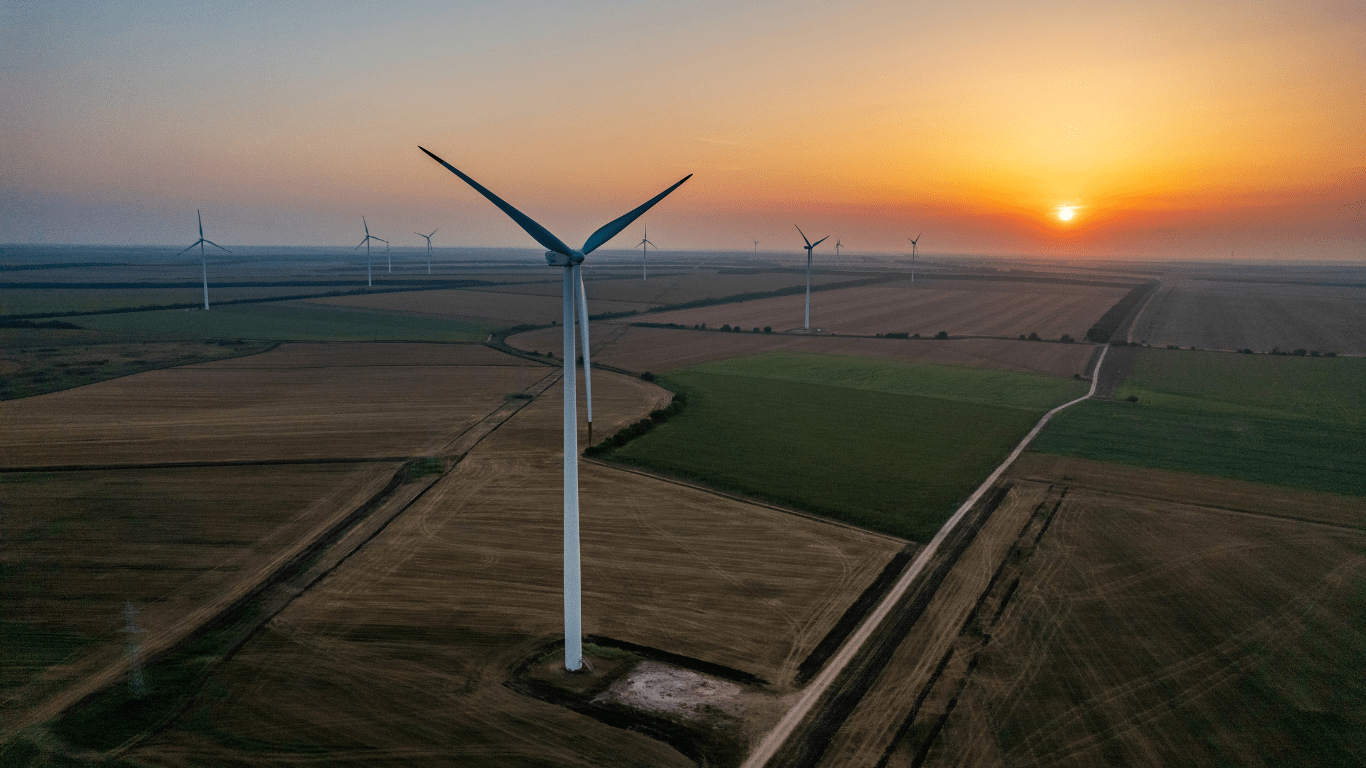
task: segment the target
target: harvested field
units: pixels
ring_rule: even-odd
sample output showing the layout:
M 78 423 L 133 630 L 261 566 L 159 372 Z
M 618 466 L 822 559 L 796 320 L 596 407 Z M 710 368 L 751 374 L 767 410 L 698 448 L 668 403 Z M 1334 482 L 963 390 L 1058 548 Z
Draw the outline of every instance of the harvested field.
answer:
M 247 342 L 239 341 L 206 344 L 201 342 L 146 342 L 91 344 L 64 344 L 28 343 L 16 333 L 0 342 L 0 401 L 64 390 L 150 370 L 255 354 L 273 348 L 273 342 Z
M 771 351 L 841 354 L 892 360 L 969 366 L 1067 377 L 1085 373 L 1096 348 L 1087 344 L 1066 344 L 987 339 L 925 340 L 714 332 L 638 327 L 624 327 L 610 323 L 591 323 L 590 328 L 594 346 L 593 360 L 634 371 L 666 372 L 714 360 L 738 358 Z M 508 343 L 519 349 L 543 352 L 560 350 L 560 329 L 542 329 L 509 336 Z
M 839 334 L 916 333 L 928 337 L 945 330 L 952 336 L 988 336 L 1012 338 L 1037 332 L 1044 339 L 1056 339 L 1067 333 L 1074 339 L 1084 338 L 1089 327 L 1127 292 L 1122 288 L 1034 283 L 938 280 L 914 282 L 906 281 L 813 293 L 811 299 L 812 326 Z M 690 326 L 703 323 L 714 328 L 727 324 L 747 329 L 770 326 L 776 331 L 802 328 L 805 294 L 787 296 L 652 314 L 649 321 Z
M 1142 313 L 1133 329 L 1133 339 L 1157 347 L 1173 346 L 1232 351 L 1247 348 L 1257 352 L 1269 352 L 1274 348 L 1289 352 L 1298 348 L 1352 355 L 1366 355 L 1366 287 L 1326 286 L 1198 280 L 1168 280 Z
M 1361 764 L 1366 758 L 1366 685 L 1360 673 L 1366 662 L 1366 534 L 1325 525 L 1221 511 L 1199 506 L 1072 487 L 1040 543 L 1024 564 L 1017 587 L 989 626 L 990 638 L 947 706 L 947 718 L 927 754 L 911 745 L 890 751 L 885 765 L 968 766 L 1049 765 L 1317 766 Z M 1314 503 L 1306 497 L 1296 512 Z
M 659 275 L 643 281 L 639 276 L 609 279 L 594 279 L 594 268 L 589 267 L 584 273 L 590 313 L 595 314 L 614 310 L 599 307 L 598 301 L 640 303 L 657 306 L 682 303 L 704 299 L 725 297 L 745 293 L 771 291 L 805 284 L 805 274 L 770 272 L 746 274 L 718 274 L 714 271 L 704 271 Z M 531 285 L 486 287 L 477 290 L 558 297 L 560 293 L 559 282 Z M 812 286 L 860 278 L 849 274 L 836 275 L 816 273 L 812 277 Z M 620 268 L 614 265 L 613 272 L 619 272 Z
M 1155 500 L 1180 503 L 1225 510 L 1366 529 L 1366 503 L 1361 498 L 1237 480 L 1188 472 L 1165 470 L 1073 457 L 1026 451 L 1009 469 L 1006 475 L 1024 480 L 1057 482 L 1072 487 Z
M 979 609 L 979 599 L 1049 490 L 1047 484 L 1017 483 L 956 554 L 945 550 L 937 567 L 927 569 L 925 579 L 923 591 L 913 588 L 840 681 L 840 692 L 806 724 L 778 756 L 784 766 L 875 766 L 902 735 L 903 722 L 919 705 L 920 693 L 941 674 L 940 660 L 952 649 L 965 622 Z
M 419 456 L 437 454 L 465 429 L 501 405 L 506 394 L 524 389 L 550 370 L 533 363 L 488 365 L 490 351 L 441 345 L 358 345 L 353 356 L 345 345 L 290 344 L 255 357 L 148 372 L 68 391 L 0 403 L 0 467 L 136 464 L 160 462 L 250 461 Z
M 0 594 L 6 638 L 0 654 L 6 674 L 0 680 L 0 711 L 12 714 L 119 657 L 128 638 L 121 633 L 125 601 L 139 609 L 138 624 L 148 633 L 139 640 L 152 645 L 187 622 L 231 601 L 309 537 L 378 492 L 398 469 L 395 463 L 335 465 L 220 467 L 0 474 L 0 502 L 4 509 L 4 547 L 0 549 Z
M 295 601 L 213 676 L 212 689 L 174 727 L 136 748 L 133 757 L 160 765 L 294 765 L 302 752 L 314 760 L 382 765 L 528 766 L 532 765 L 689 766 L 691 761 L 657 741 L 512 691 L 502 684 L 512 665 L 561 633 L 559 395 L 557 384 L 495 432 L 403 515 L 324 581 Z M 798 664 L 905 542 L 788 514 L 591 462 L 581 465 L 585 631 L 734 668 L 762 677 L 779 693 L 789 690 Z M 603 373 L 595 379 L 595 406 L 604 429 L 632 421 L 663 402 L 666 393 L 637 380 Z
M 309 299 L 308 303 L 371 310 L 447 320 L 479 320 L 507 326 L 522 324 L 543 325 L 563 319 L 559 282 L 545 295 L 517 293 L 503 293 L 481 290 L 435 290 Z M 592 299 L 591 308 L 594 313 L 642 311 L 651 305 L 645 303 L 601 300 Z

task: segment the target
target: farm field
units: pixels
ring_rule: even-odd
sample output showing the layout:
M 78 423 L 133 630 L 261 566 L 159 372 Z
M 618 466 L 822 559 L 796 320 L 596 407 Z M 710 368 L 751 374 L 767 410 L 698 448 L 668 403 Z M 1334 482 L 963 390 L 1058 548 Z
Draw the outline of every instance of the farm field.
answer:
M 38 698 L 118 658 L 129 638 L 121 633 L 125 601 L 136 607 L 145 642 L 153 644 L 181 623 L 228 602 L 316 530 L 359 505 L 383 488 L 399 466 L 393 462 L 335 465 L 210 467 L 71 472 L 0 473 L 4 545 L 0 555 L 0 601 L 4 606 L 3 676 L 0 680 L 0 711 L 6 720 Z
M 491 435 L 401 517 L 315 588 L 301 596 L 216 672 L 206 694 L 174 726 L 135 748 L 130 757 L 159 765 L 268 765 L 310 760 L 388 765 L 528 766 L 532 765 L 689 766 L 692 762 L 663 743 L 515 692 L 502 684 L 514 664 L 561 633 L 559 395 L 557 384 Z M 764 679 L 771 696 L 789 692 L 797 666 L 905 541 L 789 514 L 589 461 L 581 466 L 585 631 L 743 670 Z M 665 392 L 635 379 L 604 373 L 595 379 L 595 395 L 635 405 L 603 420 L 604 427 L 629 422 L 664 402 Z M 763 723 L 773 715 L 761 710 L 750 716 Z
M 258 356 L 149 372 L 62 392 L 0 403 L 0 468 L 168 462 L 247 461 L 421 456 L 438 453 L 464 430 L 503 403 L 505 395 L 528 387 L 553 369 L 531 363 L 488 365 L 492 352 L 480 346 L 407 344 L 351 345 L 288 344 Z
M 1013 282 L 935 280 L 911 283 L 907 281 L 813 293 L 811 299 L 811 327 L 842 334 L 915 333 L 928 337 L 945 330 L 952 336 L 988 336 L 1012 338 L 1036 332 L 1045 339 L 1058 339 L 1064 334 L 1083 339 L 1089 327 L 1127 292 L 1124 288 Z M 794 295 L 652 314 L 647 319 L 653 322 L 719 327 L 726 323 L 746 329 L 770 326 L 776 331 L 802 328 L 805 295 Z
M 72 289 L 0 289 L 0 315 L 66 312 L 92 312 L 111 309 L 184 303 L 202 306 L 203 297 L 202 288 L 197 285 L 192 287 L 117 289 L 90 288 Z M 226 301 L 317 293 L 348 289 L 342 286 L 313 287 L 303 286 L 238 286 L 217 288 L 210 284 L 210 306 Z
M 1085 393 L 1085 382 L 1007 372 L 835 356 L 777 354 L 703 364 L 669 373 L 669 381 L 689 393 L 685 413 L 609 454 L 613 460 L 653 468 L 914 540 L 926 541 L 1048 408 Z
M 986 626 L 989 634 L 927 755 L 912 739 L 889 751 L 889 765 L 974 766 L 1039 765 L 1334 766 L 1361 765 L 1366 724 L 1366 687 L 1359 672 L 1366 663 L 1366 533 L 1331 526 L 1071 487 L 1049 528 L 1023 566 L 1013 596 Z M 1312 497 L 1290 508 L 1303 514 Z
M 81 316 L 77 325 L 107 332 L 113 339 L 144 340 L 191 339 L 252 339 L 310 341 L 482 341 L 496 326 L 478 321 L 416 317 L 322 306 L 310 301 L 218 306 L 207 312 L 200 310 L 167 310 Z
M 551 295 L 540 295 L 472 290 L 443 290 L 419 291 L 322 298 L 306 300 L 309 304 L 374 310 L 434 320 L 457 321 L 475 321 L 503 326 L 522 324 L 548 324 L 562 320 L 561 300 L 558 289 Z M 637 302 L 604 301 L 592 302 L 593 313 L 645 310 L 649 305 Z
M 1035 451 L 1218 475 L 1243 480 L 1360 496 L 1366 495 L 1366 470 L 1359 458 L 1366 453 L 1366 406 L 1359 394 L 1366 390 L 1366 360 L 1355 358 L 1311 358 L 1145 349 L 1138 358 L 1133 375 L 1117 389 L 1114 401 L 1087 401 L 1055 418 L 1031 447 Z M 1132 395 L 1138 402 L 1125 402 Z
M 1366 355 L 1366 286 L 1305 285 L 1186 279 L 1168 280 L 1135 323 L 1133 339 L 1157 347 L 1173 346 L 1232 351 L 1248 348 L 1256 352 L 1270 352 L 1274 348 L 1289 352 L 1299 348 L 1350 355 Z
M 594 347 L 592 360 L 634 371 L 666 372 L 714 360 L 738 358 L 768 352 L 798 352 L 853 355 L 891 360 L 967 366 L 1069 377 L 1084 373 L 1096 348 L 1088 344 L 1064 344 L 991 339 L 912 340 L 848 337 L 712 332 L 627 326 L 606 322 L 589 324 Z M 518 349 L 543 352 L 560 349 L 561 330 L 550 327 L 509 336 L 507 342 Z
M 653 306 L 675 304 L 711 298 L 720 298 L 744 293 L 771 291 L 805 284 L 805 275 L 786 272 L 762 272 L 735 274 L 719 273 L 714 269 L 655 275 L 646 280 L 640 279 L 638 267 L 634 276 L 603 279 L 595 275 L 599 270 L 591 266 L 584 273 L 585 289 L 589 302 L 590 315 L 613 310 L 598 307 L 598 301 L 643 303 Z M 477 290 L 560 297 L 560 285 L 556 281 L 531 285 L 486 287 Z M 818 272 L 812 275 L 813 286 L 859 279 L 860 275 L 840 274 L 825 274 Z M 611 274 L 619 274 L 623 269 L 618 265 L 613 265 Z
M 84 344 L 90 336 L 83 331 L 28 329 L 6 333 L 0 330 L 0 401 L 58 391 L 155 369 L 260 353 L 274 347 L 274 342 L 242 342 L 204 343 L 188 341 L 174 342 L 137 342 Z

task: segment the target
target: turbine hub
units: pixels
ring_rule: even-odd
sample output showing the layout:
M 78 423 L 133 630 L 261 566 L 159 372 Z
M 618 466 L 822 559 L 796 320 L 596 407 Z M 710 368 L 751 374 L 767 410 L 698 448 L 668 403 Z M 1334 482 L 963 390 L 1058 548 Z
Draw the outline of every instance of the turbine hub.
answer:
M 553 251 L 546 251 L 545 256 L 548 266 L 569 267 L 578 264 L 584 261 L 585 257 L 580 251 L 576 250 L 569 256 Z

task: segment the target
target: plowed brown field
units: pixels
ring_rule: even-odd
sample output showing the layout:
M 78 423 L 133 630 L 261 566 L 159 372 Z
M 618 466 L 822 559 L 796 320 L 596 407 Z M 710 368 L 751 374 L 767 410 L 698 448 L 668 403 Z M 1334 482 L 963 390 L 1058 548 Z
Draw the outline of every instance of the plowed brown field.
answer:
M 258 356 L 150 372 L 80 388 L 0 404 L 0 466 L 17 467 L 173 462 L 288 460 L 345 457 L 406 457 L 437 453 L 462 431 L 502 404 L 505 395 L 525 388 L 549 370 L 533 363 L 506 365 L 507 355 L 495 361 L 490 350 L 450 345 L 400 344 L 325 345 L 291 344 Z
M 1356 355 L 1366 354 L 1366 288 L 1189 280 L 1168 281 L 1154 297 L 1134 324 L 1133 339 L 1156 346 L 1170 345 L 1229 351 L 1248 348 L 1256 352 L 1270 352 L 1275 346 L 1286 352 L 1299 348 Z
M 1258 485 L 1221 497 L 1222 505 L 1248 508 L 1253 514 L 1072 485 L 1047 533 L 1023 567 L 1017 588 L 1000 616 L 925 763 L 932 766 L 1093 765 L 1349 765 L 1363 759 L 1360 736 L 1366 729 L 1366 686 L 1360 675 L 1366 641 L 1359 618 L 1366 607 L 1366 534 L 1359 530 L 1273 517 L 1256 498 Z M 1151 490 L 1151 471 L 1132 468 L 1101 469 L 1090 463 L 1066 467 L 1065 474 L 1081 482 L 1115 484 L 1126 471 L 1136 488 Z M 1319 509 L 1322 494 L 1293 494 L 1282 511 L 1306 518 L 1340 516 L 1341 508 Z M 911 765 L 915 749 L 897 750 L 888 765 Z M 1180 496 L 1183 483 L 1169 492 Z
M 593 360 L 635 371 L 665 372 L 711 360 L 736 358 L 768 351 L 796 351 L 865 356 L 909 361 L 960 365 L 1067 376 L 1084 372 L 1096 348 L 1087 344 L 1065 344 L 988 339 L 914 340 L 795 335 L 711 332 L 619 326 L 609 323 L 592 323 L 591 336 L 594 345 Z M 510 336 L 507 342 L 516 348 L 541 352 L 560 349 L 560 330 L 549 328 Z
M 295 601 L 214 676 L 229 694 L 188 715 L 196 725 L 164 732 L 136 750 L 137 757 L 159 764 L 258 765 L 296 763 L 300 749 L 321 749 L 327 760 L 383 765 L 692 765 L 662 743 L 516 693 L 502 685 L 510 665 L 562 632 L 559 393 L 558 384 L 496 431 L 403 515 L 323 582 Z M 731 666 L 761 676 L 781 692 L 789 689 L 796 667 L 904 542 L 757 506 L 620 469 L 585 462 L 581 467 L 585 631 Z M 636 418 L 662 402 L 665 393 L 638 380 L 604 373 L 595 377 L 595 409 L 602 402 L 604 430 Z M 634 409 L 618 413 L 606 403 L 634 399 Z
M 487 320 L 508 325 L 525 324 L 547 324 L 562 319 L 561 299 L 558 285 L 546 295 L 519 293 L 504 293 L 480 290 L 436 290 L 387 293 L 308 299 L 314 303 L 446 319 L 469 320 Z M 594 314 L 648 309 L 648 303 L 601 300 L 593 299 L 590 294 L 590 309 Z
M 811 297 L 811 325 L 834 333 L 865 334 L 904 332 L 931 336 L 943 330 L 951 334 L 1010 337 L 1037 332 L 1041 337 L 1055 339 L 1064 334 L 1083 339 L 1088 328 L 1126 293 L 1123 288 L 1113 288 L 1032 283 L 937 280 L 916 282 L 902 282 L 813 293 Z M 796 295 L 653 314 L 648 321 L 689 325 L 705 323 L 712 328 L 728 324 L 746 329 L 769 326 L 777 330 L 802 328 L 805 295 Z

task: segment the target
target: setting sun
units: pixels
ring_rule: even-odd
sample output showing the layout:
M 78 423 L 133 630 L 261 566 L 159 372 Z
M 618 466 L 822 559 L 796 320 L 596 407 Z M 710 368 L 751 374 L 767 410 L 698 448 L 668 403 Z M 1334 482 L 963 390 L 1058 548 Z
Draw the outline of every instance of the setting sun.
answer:
M 1070 206 L 1063 206 L 1058 211 L 1058 217 L 1064 221 L 1068 221 L 1072 219 L 1074 215 L 1074 208 Z

